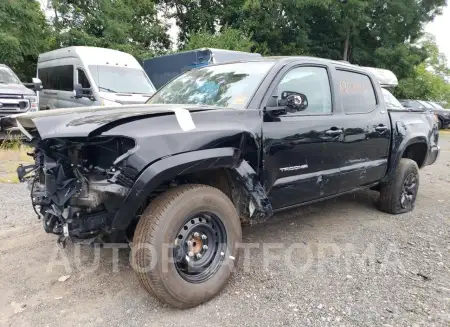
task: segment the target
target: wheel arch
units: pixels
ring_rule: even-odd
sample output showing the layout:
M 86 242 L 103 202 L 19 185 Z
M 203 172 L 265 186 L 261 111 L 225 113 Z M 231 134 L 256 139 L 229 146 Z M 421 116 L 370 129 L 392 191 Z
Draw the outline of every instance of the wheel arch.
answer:
M 228 195 L 235 204 L 240 212 L 248 213 L 250 217 L 254 215 L 255 219 L 261 220 L 272 215 L 272 209 L 264 189 L 257 178 L 257 174 L 250 164 L 242 156 L 242 152 L 237 148 L 229 147 L 188 152 L 164 158 L 147 167 L 139 176 L 125 198 L 113 221 L 112 230 L 125 230 L 130 225 L 140 208 L 147 203 L 149 197 L 160 185 L 176 180 L 192 179 L 192 182 L 202 182 L 202 180 L 192 178 L 199 174 L 206 180 L 206 175 L 213 175 L 217 177 L 217 181 L 213 179 L 209 182 L 204 183 L 218 188 Z M 233 192 L 227 192 L 223 183 L 225 177 L 228 185 Z M 249 206 L 251 199 L 253 203 L 254 211 Z M 248 201 L 241 201 L 243 196 Z M 236 189 L 240 190 L 234 193 Z
M 395 142 L 394 138 L 394 146 L 392 150 L 391 162 L 389 166 L 389 172 L 383 182 L 385 182 L 392 177 L 395 172 L 396 167 L 398 166 L 402 158 L 408 158 L 414 160 L 418 164 L 419 168 L 424 166 L 429 149 L 429 144 L 426 136 L 422 135 L 407 135 L 409 136 L 403 139 L 399 142 Z

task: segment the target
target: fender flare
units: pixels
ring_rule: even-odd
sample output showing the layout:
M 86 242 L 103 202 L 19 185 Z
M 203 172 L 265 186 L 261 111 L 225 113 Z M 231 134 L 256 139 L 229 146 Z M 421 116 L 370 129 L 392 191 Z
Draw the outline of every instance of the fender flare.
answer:
M 391 178 L 394 173 L 395 175 L 395 170 L 404 154 L 405 150 L 411 145 L 421 143 L 427 145 L 427 151 L 426 156 L 428 156 L 429 150 L 429 145 L 427 141 L 427 137 L 423 135 L 417 134 L 407 134 L 401 141 L 398 145 L 394 145 L 392 149 L 392 153 L 393 153 L 391 162 L 389 166 L 389 172 L 384 180 L 384 182 Z M 426 157 L 424 161 L 426 163 Z
M 241 152 L 238 148 L 219 148 L 215 149 L 202 150 L 184 153 L 164 158 L 148 166 L 139 176 L 129 191 L 113 220 L 112 227 L 113 230 L 125 230 L 134 218 L 136 213 L 142 204 L 151 193 L 154 190 L 163 182 L 174 179 L 177 175 L 186 174 L 201 170 L 215 168 L 236 168 L 239 164 Z

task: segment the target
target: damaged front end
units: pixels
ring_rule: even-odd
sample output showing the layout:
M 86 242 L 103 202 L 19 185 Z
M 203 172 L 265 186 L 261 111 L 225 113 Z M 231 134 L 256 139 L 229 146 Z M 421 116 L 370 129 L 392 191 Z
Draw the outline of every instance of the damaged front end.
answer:
M 134 140 L 124 137 L 98 137 L 94 138 L 56 138 L 35 141 L 33 156 L 35 164 L 27 167 L 19 166 L 17 170 L 19 180 L 27 182 L 31 191 L 32 205 L 39 218 L 43 220 L 43 225 L 46 232 L 55 234 L 60 236 L 60 241 L 64 241 L 68 238 L 75 242 L 82 242 L 87 243 L 111 241 L 112 232 L 111 226 L 114 216 L 137 176 L 137 171 L 127 164 L 127 159 L 133 154 L 136 149 Z

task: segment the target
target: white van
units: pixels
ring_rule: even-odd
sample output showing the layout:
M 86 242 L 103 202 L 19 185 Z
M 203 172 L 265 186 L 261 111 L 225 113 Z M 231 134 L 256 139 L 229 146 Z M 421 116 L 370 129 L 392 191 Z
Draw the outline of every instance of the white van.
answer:
M 39 102 L 41 110 L 84 106 L 134 104 L 145 103 L 151 95 L 155 92 L 155 88 L 139 63 L 132 55 L 112 49 L 80 46 L 74 46 L 60 49 L 38 55 L 37 76 L 42 81 L 43 89 L 39 94 Z

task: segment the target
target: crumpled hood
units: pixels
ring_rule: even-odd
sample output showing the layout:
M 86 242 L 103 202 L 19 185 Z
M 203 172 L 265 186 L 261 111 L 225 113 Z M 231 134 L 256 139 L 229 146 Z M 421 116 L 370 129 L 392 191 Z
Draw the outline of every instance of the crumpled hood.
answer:
M 182 105 L 129 105 L 125 106 L 120 106 L 102 107 L 104 106 L 46 110 L 47 111 L 32 112 L 11 116 L 10 118 L 15 119 L 17 126 L 28 131 L 37 130 L 41 139 L 64 137 L 88 137 L 106 130 L 110 127 L 116 126 L 124 122 L 150 116 L 175 115 L 182 130 L 185 131 L 192 129 L 193 124 L 191 116 L 189 112 L 194 111 L 201 111 L 214 109 L 214 107 L 208 106 Z
M 6 84 L 0 83 L 0 94 L 23 95 L 35 95 L 35 92 L 21 84 Z

